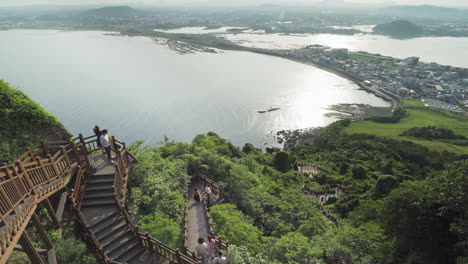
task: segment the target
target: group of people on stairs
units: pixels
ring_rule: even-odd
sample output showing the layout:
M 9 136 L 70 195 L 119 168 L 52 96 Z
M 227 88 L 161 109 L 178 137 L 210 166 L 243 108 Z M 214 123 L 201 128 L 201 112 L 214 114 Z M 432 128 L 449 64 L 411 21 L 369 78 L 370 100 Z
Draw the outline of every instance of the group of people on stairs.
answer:
M 204 191 L 205 197 L 207 200 L 208 204 L 210 203 L 211 193 L 212 193 L 211 189 L 209 185 L 205 184 Z M 199 190 L 196 187 L 194 190 L 194 200 L 199 203 L 200 201 L 201 203 L 201 198 Z
M 223 253 L 216 248 L 217 240 L 211 236 L 208 236 L 207 240 L 205 243 L 205 239 L 201 237 L 198 240 L 197 246 L 196 244 L 195 247 L 195 254 L 199 257 L 201 257 L 202 263 L 203 264 L 226 264 L 228 260 L 224 257 Z

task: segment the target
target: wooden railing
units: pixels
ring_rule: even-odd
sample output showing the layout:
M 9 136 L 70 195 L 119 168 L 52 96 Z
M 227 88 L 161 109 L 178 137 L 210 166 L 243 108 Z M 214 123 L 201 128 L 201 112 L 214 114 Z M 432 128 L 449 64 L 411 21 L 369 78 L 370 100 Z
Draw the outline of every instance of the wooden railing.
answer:
M 208 201 L 208 207 L 209 207 L 214 204 L 221 200 L 228 201 L 228 196 L 226 192 L 216 183 L 214 181 L 203 174 L 197 171 L 192 177 L 192 180 L 196 178 L 199 178 L 201 182 L 209 186 L 210 186 L 212 192 L 217 193 L 219 197 L 218 198 L 217 200 L 213 201 Z
M 128 176 L 129 153 L 126 149 L 125 143 L 120 142 L 113 137 L 112 136 L 113 149 L 116 154 L 117 162 L 115 170 L 116 170 L 114 181 L 114 194 L 116 195 L 116 199 L 120 206 L 124 207 L 125 205 Z
M 144 246 L 153 252 L 155 252 L 167 259 L 172 263 L 185 264 L 199 264 L 200 262 L 185 254 L 182 254 L 178 249 L 174 249 L 155 239 L 150 236 L 146 233 L 139 232 L 138 235 Z
M 109 258 L 92 231 L 80 209 L 84 194 L 84 189 L 88 179 L 88 171 L 91 167 L 89 156 L 94 152 L 99 150 L 96 136 L 83 137 L 80 133 L 79 137 L 67 141 L 42 143 L 27 150 L 13 165 L 5 164 L 0 167 L 0 263 L 5 263 L 18 241 L 36 208 L 37 204 L 64 187 L 73 174 L 72 168 L 77 167 L 76 180 L 70 195 L 70 199 L 76 209 L 79 218 L 87 235 L 96 247 L 97 251 L 107 264 L 123 264 Z M 131 162 L 137 160 L 132 154 L 128 152 L 124 143 L 112 138 L 112 149 L 115 153 L 117 161 L 115 173 L 114 187 L 114 195 L 121 213 L 126 219 L 129 226 L 141 243 L 150 250 L 159 254 L 173 263 L 188 264 L 197 264 L 197 261 L 177 250 L 170 247 L 146 234 L 141 233 L 133 223 L 125 209 L 125 204 L 128 175 L 128 167 Z
M 48 143 L 43 143 L 29 149 L 12 165 L 5 163 L 0 169 L 0 263 L 4 263 L 9 257 L 20 237 L 27 225 L 39 202 L 47 198 L 64 187 L 72 175 L 71 170 L 73 166 L 78 165 L 77 155 L 70 155 L 73 151 L 71 142 L 52 142 Z
M 87 170 L 88 166 L 84 166 L 79 169 L 79 170 L 76 177 L 75 182 L 74 188 L 71 190 L 70 199 L 72 201 L 73 205 L 77 210 L 81 209 L 81 204 L 83 200 L 85 189 L 84 191 L 85 185 L 88 179 L 87 174 Z
M 143 246 L 167 259 L 172 263 L 185 264 L 198 264 L 197 261 L 177 250 L 170 247 L 146 234 L 139 232 L 126 210 L 126 194 L 128 178 L 128 167 L 132 161 L 137 161 L 137 158 L 127 151 L 125 143 L 119 141 L 112 136 L 112 149 L 116 155 L 116 159 L 114 183 L 113 187 L 114 197 L 121 215 L 125 218 L 128 226 Z M 71 199 L 78 213 L 78 215 L 85 230 L 92 243 L 96 246 L 96 250 L 99 255 L 106 263 L 113 264 L 122 264 L 108 257 L 101 245 L 92 231 L 80 209 L 84 194 L 84 187 L 88 179 L 87 174 L 87 167 L 90 166 L 89 158 L 82 155 L 88 166 L 84 166 L 78 171 L 74 189 L 72 190 Z M 100 149 L 97 146 L 97 136 L 85 137 L 81 135 L 73 140 L 80 149 L 88 155 Z

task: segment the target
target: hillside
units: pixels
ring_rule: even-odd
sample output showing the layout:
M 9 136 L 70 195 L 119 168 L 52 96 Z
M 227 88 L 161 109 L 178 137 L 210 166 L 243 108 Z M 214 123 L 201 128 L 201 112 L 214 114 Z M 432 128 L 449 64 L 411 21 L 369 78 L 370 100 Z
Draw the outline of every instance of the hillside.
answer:
M 401 135 L 412 127 L 420 127 L 435 126 L 448 129 L 452 131 L 456 134 L 468 137 L 468 118 L 463 116 L 435 110 L 427 109 L 419 100 L 403 100 L 402 104 L 406 109 L 408 116 L 403 118 L 397 123 L 385 123 L 368 120 L 352 122 L 345 130 L 350 133 L 363 133 L 393 138 L 400 140 L 408 140 L 437 151 L 448 151 L 461 154 L 468 154 L 468 142 L 461 140 L 430 140 L 405 136 Z
M 194 172 L 199 171 L 219 183 L 228 193 L 231 202 L 211 207 L 210 212 L 216 234 L 232 244 L 226 253 L 231 264 L 245 264 L 374 263 L 454 263 L 457 259 L 462 260 L 466 248 L 464 242 L 468 237 L 462 230 L 464 221 L 468 220 L 467 210 L 468 200 L 468 163 L 463 157 L 448 153 L 442 154 L 413 143 L 368 135 L 347 133 L 344 129 L 350 121 L 340 121 L 325 128 L 313 145 L 303 145 L 286 152 L 267 154 L 249 144 L 240 149 L 212 132 L 196 136 L 191 143 L 175 142 L 168 140 L 157 146 L 145 146 L 141 142 L 131 146 L 130 151 L 137 154 L 140 162 L 131 169 L 130 175 L 131 197 L 130 207 L 141 228 L 171 245 L 180 245 L 184 232 L 183 226 L 184 198 L 187 181 Z M 311 177 L 295 170 L 300 163 L 316 164 L 320 171 Z M 328 193 L 324 204 L 319 203 L 323 196 L 313 195 L 314 192 Z M 338 219 L 338 227 L 331 222 L 330 214 Z M 440 195 L 450 191 L 450 196 Z M 342 191 L 336 195 L 336 188 Z
M 448 17 L 464 17 L 468 16 L 468 11 L 454 8 L 450 8 L 427 5 L 411 6 L 397 5 L 399 6 L 389 6 L 378 11 L 381 13 L 393 16 L 410 17 L 422 17 L 427 18 Z
M 0 80 L 0 102 L 3 102 L 0 106 L 0 136 L 2 140 L 0 142 L 0 160 L 11 162 L 15 160 L 18 156 L 24 153 L 25 149 L 38 143 L 42 140 L 45 141 L 52 141 L 67 140 L 70 136 L 69 132 L 58 122 L 57 118 L 45 111 L 40 105 L 33 101 L 26 95 L 22 92 L 13 88 L 6 82 Z
M 139 11 L 128 6 L 111 6 L 107 7 L 99 8 L 85 11 L 82 15 L 84 16 L 101 17 L 107 18 L 112 17 L 130 17 L 139 16 L 143 14 L 143 12 Z
M 415 37 L 423 33 L 423 29 L 420 27 L 408 21 L 402 20 L 398 20 L 390 23 L 376 25 L 373 29 L 373 32 L 379 34 L 390 36 L 396 38 L 408 38 Z

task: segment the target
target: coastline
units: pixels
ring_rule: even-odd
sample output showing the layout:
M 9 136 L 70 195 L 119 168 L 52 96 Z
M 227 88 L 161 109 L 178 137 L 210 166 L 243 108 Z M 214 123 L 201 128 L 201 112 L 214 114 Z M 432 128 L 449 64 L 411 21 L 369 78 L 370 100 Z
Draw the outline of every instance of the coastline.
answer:
M 398 98 L 392 98 L 391 96 L 365 86 L 363 82 L 364 80 L 360 78 L 335 68 L 328 66 L 329 65 L 320 64 L 295 58 L 285 55 L 276 53 L 271 51 L 263 50 L 252 49 L 247 51 L 255 53 L 260 54 L 279 57 L 285 59 L 299 63 L 317 68 L 328 72 L 348 80 L 359 86 L 361 88 L 358 90 L 362 90 L 378 97 L 391 104 L 392 111 L 394 110 L 398 104 Z M 246 51 L 245 49 L 240 51 Z

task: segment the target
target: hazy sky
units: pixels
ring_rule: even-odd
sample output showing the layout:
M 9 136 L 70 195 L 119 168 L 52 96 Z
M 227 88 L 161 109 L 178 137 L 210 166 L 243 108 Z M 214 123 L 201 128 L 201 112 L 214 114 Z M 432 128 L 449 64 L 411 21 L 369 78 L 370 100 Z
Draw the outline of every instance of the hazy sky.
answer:
M 224 3 L 229 4 L 234 4 L 232 3 L 240 4 L 285 3 L 290 4 L 294 3 L 303 4 L 318 2 L 320 0 L 0 0 L 0 6 L 15 6 L 19 5 L 42 4 L 67 5 L 92 4 L 153 4 L 157 5 L 160 4 L 167 5 L 180 3 L 201 4 L 210 4 L 219 5 Z M 468 6 L 468 0 L 393 0 L 346 0 L 346 2 L 366 3 L 375 4 L 388 2 L 392 2 L 398 4 L 412 5 L 425 4 L 451 6 Z M 336 0 L 327 0 L 330 1 L 338 1 Z

